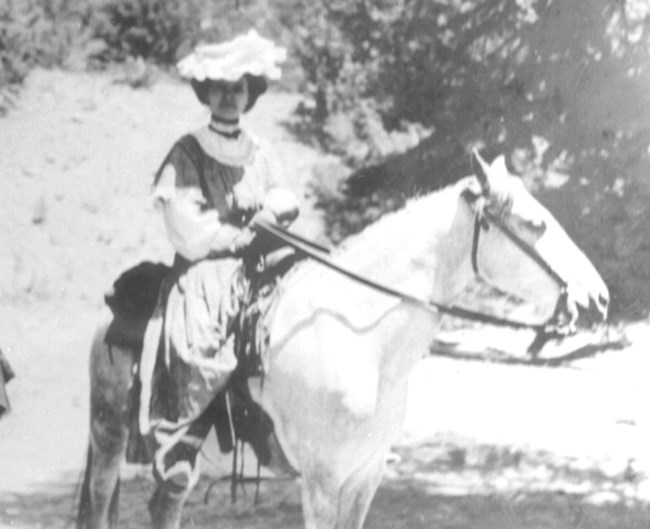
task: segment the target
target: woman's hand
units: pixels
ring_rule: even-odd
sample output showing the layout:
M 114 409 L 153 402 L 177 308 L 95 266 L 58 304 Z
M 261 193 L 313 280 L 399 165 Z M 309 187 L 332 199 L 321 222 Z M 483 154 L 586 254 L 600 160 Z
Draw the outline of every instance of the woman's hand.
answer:
M 231 254 L 238 255 L 244 251 L 251 246 L 252 243 L 256 236 L 256 234 L 253 230 L 248 227 L 244 227 L 246 228 L 241 229 L 234 239 L 230 247 Z
M 287 227 L 295 220 L 299 213 L 299 207 L 296 195 L 292 192 L 286 189 L 277 187 L 270 190 L 265 198 L 262 209 L 272 212 L 275 216 L 275 222 L 283 227 Z
M 258 230 L 258 222 L 264 222 L 273 225 L 277 223 L 276 215 L 271 211 L 267 209 L 262 209 L 255 213 L 248 225 L 251 230 Z

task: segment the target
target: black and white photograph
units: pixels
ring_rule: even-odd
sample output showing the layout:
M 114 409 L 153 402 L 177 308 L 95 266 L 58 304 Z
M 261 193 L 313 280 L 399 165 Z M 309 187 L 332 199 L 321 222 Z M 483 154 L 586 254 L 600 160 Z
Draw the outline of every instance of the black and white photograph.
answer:
M 650 45 L 650 0 L 0 0 L 0 529 L 650 529 Z

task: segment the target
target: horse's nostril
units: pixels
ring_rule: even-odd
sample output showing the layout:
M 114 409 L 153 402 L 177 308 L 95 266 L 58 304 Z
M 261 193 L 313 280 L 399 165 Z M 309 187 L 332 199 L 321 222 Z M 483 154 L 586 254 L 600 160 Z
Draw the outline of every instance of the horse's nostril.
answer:
M 608 296 L 603 294 L 599 294 L 598 298 L 599 306 L 603 308 L 607 308 L 609 303 L 609 298 Z

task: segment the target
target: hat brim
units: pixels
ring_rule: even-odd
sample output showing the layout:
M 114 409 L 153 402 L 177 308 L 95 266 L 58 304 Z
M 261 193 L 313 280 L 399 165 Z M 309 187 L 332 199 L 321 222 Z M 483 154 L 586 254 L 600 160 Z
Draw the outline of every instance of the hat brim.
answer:
M 248 74 L 243 75 L 247 79 L 248 89 L 248 100 L 243 112 L 246 112 L 250 110 L 254 105 L 259 96 L 266 92 L 268 85 L 265 77 Z M 208 79 L 201 81 L 194 79 L 191 80 L 191 85 L 197 97 L 202 104 L 209 106 L 209 91 L 210 83 L 214 82 L 214 80 Z

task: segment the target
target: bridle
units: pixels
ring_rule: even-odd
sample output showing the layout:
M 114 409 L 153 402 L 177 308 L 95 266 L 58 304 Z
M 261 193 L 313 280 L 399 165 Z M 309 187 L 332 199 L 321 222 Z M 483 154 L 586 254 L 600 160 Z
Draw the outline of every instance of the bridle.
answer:
M 527 350 L 532 354 L 539 352 L 546 342 L 552 338 L 565 336 L 573 332 L 573 321 L 566 318 L 566 311 L 568 296 L 568 282 L 547 260 L 543 258 L 535 248 L 523 239 L 503 220 L 502 215 L 491 212 L 487 205 L 490 192 L 476 193 L 469 189 L 465 189 L 461 195 L 470 208 L 474 211 L 474 231 L 472 240 L 471 261 L 474 274 L 485 282 L 489 284 L 480 270 L 478 259 L 479 242 L 481 233 L 494 226 L 502 233 L 530 259 L 546 273 L 556 284 L 560 292 L 554 311 L 550 318 L 544 323 L 531 325 L 530 329 L 535 330 L 536 336 Z M 511 326 L 508 319 L 504 317 L 502 326 Z
M 537 251 L 534 247 L 527 243 L 520 237 L 503 221 L 499 215 L 495 215 L 486 207 L 475 207 L 476 202 L 482 199 L 483 195 L 478 195 L 469 190 L 465 190 L 462 195 L 465 200 L 475 212 L 474 232 L 471 258 L 474 271 L 477 275 L 481 275 L 478 266 L 478 249 L 480 234 L 483 229 L 488 229 L 489 225 L 493 225 L 499 229 L 502 233 L 554 280 L 561 290 L 566 290 L 568 285 L 566 281 Z
M 385 294 L 399 298 L 402 302 L 414 304 L 428 311 L 482 323 L 520 330 L 533 330 L 536 336 L 528 348 L 528 352 L 533 355 L 539 352 L 546 342 L 551 339 L 569 334 L 573 331 L 571 321 L 566 321 L 565 312 L 568 296 L 568 283 L 536 250 L 515 232 L 498 216 L 489 211 L 485 205 L 486 195 L 475 193 L 467 189 L 461 195 L 474 213 L 474 229 L 471 254 L 472 266 L 475 274 L 481 278 L 478 260 L 478 250 L 481 231 L 493 226 L 498 229 L 558 284 L 560 295 L 554 312 L 545 322 L 536 323 L 496 316 L 450 304 L 446 304 L 420 298 L 366 278 L 333 262 L 329 256 L 327 250 L 306 239 L 279 226 L 262 221 L 256 222 L 256 228 L 293 248 L 298 252 L 353 280 Z

